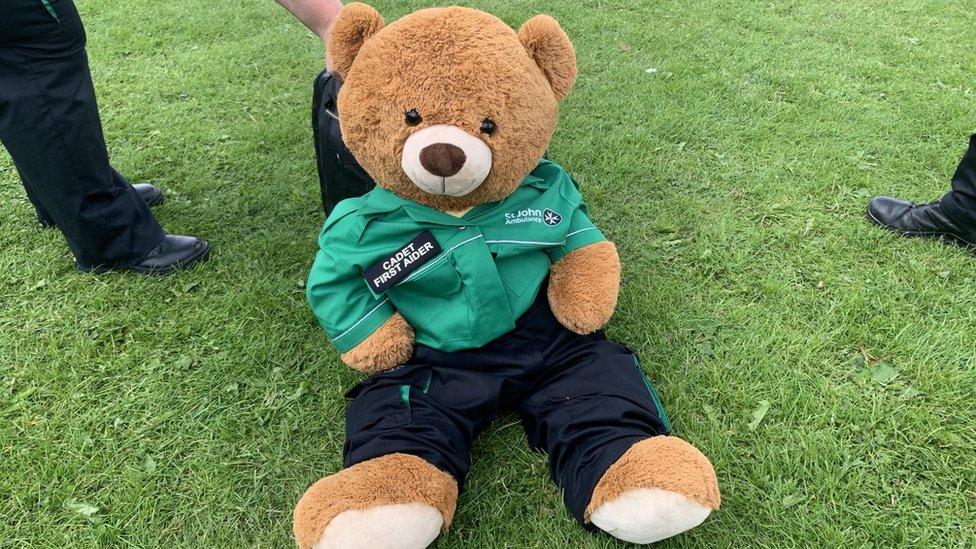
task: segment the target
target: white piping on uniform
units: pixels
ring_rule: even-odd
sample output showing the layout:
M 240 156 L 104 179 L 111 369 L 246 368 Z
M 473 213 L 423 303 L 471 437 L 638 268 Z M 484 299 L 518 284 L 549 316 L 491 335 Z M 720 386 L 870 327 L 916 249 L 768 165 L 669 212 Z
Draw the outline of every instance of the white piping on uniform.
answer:
M 377 310 L 383 305 L 389 301 L 388 298 L 384 298 L 379 304 L 367 313 L 352 326 L 345 331 L 341 334 L 333 338 L 333 343 L 334 342 L 345 336 L 363 322 L 373 313 Z
M 566 244 L 567 240 L 563 240 L 559 242 L 523 241 L 525 240 L 486 240 L 486 243 L 491 244 L 529 244 L 536 245 L 559 246 Z M 581 229 L 571 232 L 566 235 L 567 239 L 572 236 L 587 231 L 596 230 L 595 226 Z
M 589 228 L 585 228 L 574 231 L 567 234 L 567 238 L 576 234 L 583 232 L 592 230 L 596 230 L 596 227 L 587 227 Z
M 412 279 L 437 264 L 448 256 L 446 255 L 460 246 L 468 243 L 483 237 L 483 235 L 477 235 L 461 242 L 453 246 L 444 252 L 437 258 L 413 273 L 396 285 L 402 284 Z
M 486 240 L 486 243 L 491 244 L 498 244 L 502 243 L 509 244 L 532 244 L 539 245 L 558 246 L 563 245 L 567 242 L 565 240 L 558 242 L 544 242 L 534 241 L 512 240 Z

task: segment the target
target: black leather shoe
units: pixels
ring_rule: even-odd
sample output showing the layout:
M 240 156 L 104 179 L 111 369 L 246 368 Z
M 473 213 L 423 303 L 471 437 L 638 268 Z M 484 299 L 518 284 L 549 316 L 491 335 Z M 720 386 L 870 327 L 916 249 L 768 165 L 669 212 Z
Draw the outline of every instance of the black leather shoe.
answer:
M 146 202 L 148 206 L 153 207 L 160 205 L 164 202 L 165 198 L 163 193 L 160 189 L 149 183 L 138 183 L 132 185 L 142 199 Z
M 166 275 L 178 270 L 185 270 L 208 258 L 212 246 L 205 240 L 192 236 L 166 235 L 160 244 L 151 251 L 139 263 L 126 267 L 111 267 L 101 266 L 89 267 L 78 265 L 79 270 L 83 271 L 100 273 L 112 271 L 129 271 L 149 275 Z
M 149 207 L 154 207 L 160 205 L 164 202 L 165 198 L 163 192 L 152 184 L 146 183 L 132 184 L 132 186 Z M 46 212 L 43 214 L 38 213 L 38 222 L 42 228 L 48 229 L 56 227 L 56 224 Z
M 867 208 L 868 219 L 882 227 L 905 236 L 940 238 L 965 246 L 976 247 L 976 231 L 961 225 L 949 217 L 942 209 L 939 201 L 920 205 L 886 196 L 878 196 L 869 202 Z

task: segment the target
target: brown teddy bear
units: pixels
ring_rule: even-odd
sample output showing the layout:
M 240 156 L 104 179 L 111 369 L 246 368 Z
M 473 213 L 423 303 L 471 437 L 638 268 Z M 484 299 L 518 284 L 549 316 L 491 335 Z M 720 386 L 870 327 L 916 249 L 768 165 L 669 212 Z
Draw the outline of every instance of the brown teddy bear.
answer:
M 346 6 L 334 23 L 329 47 L 343 84 L 338 100 L 343 138 L 378 186 L 365 196 L 341 202 L 327 219 L 306 289 L 311 307 L 348 366 L 373 375 L 350 391 L 343 470 L 313 484 L 295 507 L 294 532 L 300 547 L 424 548 L 450 525 L 469 463 L 471 441 L 502 411 L 519 413 L 531 445 L 548 453 L 552 477 L 562 490 L 568 509 L 583 526 L 632 542 L 651 543 L 699 525 L 721 502 L 716 477 L 710 461 L 690 444 L 673 435 L 656 393 L 631 351 L 605 338 L 601 329 L 614 312 L 621 270 L 617 250 L 591 222 L 576 183 L 561 167 L 543 158 L 557 121 L 557 104 L 568 95 L 576 76 L 574 47 L 554 19 L 540 15 L 529 20 L 516 32 L 488 13 L 461 7 L 423 9 L 388 25 L 372 7 L 356 3 Z

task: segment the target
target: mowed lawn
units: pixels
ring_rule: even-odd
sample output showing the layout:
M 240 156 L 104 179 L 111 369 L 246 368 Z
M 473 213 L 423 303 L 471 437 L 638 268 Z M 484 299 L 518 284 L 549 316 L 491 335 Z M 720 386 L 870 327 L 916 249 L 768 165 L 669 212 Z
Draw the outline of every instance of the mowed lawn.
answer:
M 540 11 L 557 17 L 577 46 L 581 77 L 565 105 L 549 154 L 578 178 L 595 220 L 619 246 L 625 267 L 620 307 L 607 332 L 639 353 L 681 436 L 698 445 L 715 462 L 724 504 L 702 527 L 665 543 L 665 547 L 976 545 L 976 255 L 958 248 L 895 237 L 865 222 L 864 203 L 875 194 L 892 193 L 924 201 L 942 194 L 976 122 L 976 17 L 969 2 L 936 0 L 763 1 L 725 0 L 596 2 L 504 0 L 472 2 L 516 26 Z M 0 547 L 289 547 L 292 507 L 309 484 L 341 467 L 346 391 L 360 376 L 342 365 L 305 304 L 303 286 L 322 221 L 309 124 L 311 81 L 323 63 L 317 40 L 271 0 L 237 2 L 80 0 L 103 122 L 115 165 L 133 180 L 154 180 L 169 193 L 157 216 L 169 231 L 204 235 L 214 242 L 214 258 L 200 269 L 166 278 L 77 274 L 58 232 L 39 230 L 8 155 L 0 158 Z M 453 527 L 438 547 L 618 547 L 611 537 L 582 531 L 564 509 L 542 455 L 529 451 L 515 416 L 504 416 L 474 445 L 473 466 Z M 390 20 L 431 3 L 382 1 L 373 4 Z

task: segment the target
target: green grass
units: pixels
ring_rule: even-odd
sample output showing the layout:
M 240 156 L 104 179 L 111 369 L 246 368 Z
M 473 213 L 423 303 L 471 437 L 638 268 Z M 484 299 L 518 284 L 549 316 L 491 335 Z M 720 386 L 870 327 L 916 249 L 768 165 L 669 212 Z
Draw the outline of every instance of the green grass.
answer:
M 619 245 L 626 270 L 619 310 L 608 332 L 639 352 L 680 434 L 713 458 L 723 492 L 723 507 L 705 525 L 666 544 L 681 547 L 974 545 L 976 525 L 976 257 L 936 242 L 902 240 L 866 224 L 862 211 L 869 196 L 886 192 L 924 201 L 941 195 L 976 122 L 974 15 L 968 2 L 939 0 L 581 2 L 508 0 L 468 3 L 494 12 L 514 26 L 540 11 L 559 18 L 577 46 L 581 76 L 562 113 L 550 154 L 579 178 L 595 219 Z M 8 157 L 0 158 L 0 543 L 11 547 L 88 546 L 286 547 L 291 543 L 291 508 L 309 483 L 340 468 L 345 390 L 359 378 L 341 364 L 304 303 L 303 287 L 321 218 L 308 118 L 312 77 L 321 67 L 321 49 L 311 35 L 270 0 L 240 2 L 83 0 L 82 11 L 107 140 L 116 166 L 132 179 L 155 179 L 170 195 L 157 216 L 169 231 L 204 235 L 214 242 L 214 258 L 200 269 L 161 279 L 76 273 L 59 233 L 39 230 Z M 573 523 L 547 476 L 544 456 L 528 451 L 520 427 L 506 416 L 475 445 L 473 473 L 442 547 L 615 547 L 612 538 L 584 532 Z M 428 3 L 383 1 L 375 4 L 390 20 Z

